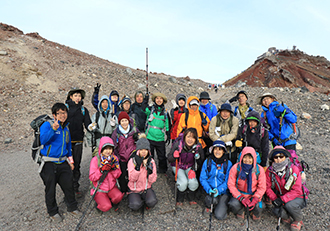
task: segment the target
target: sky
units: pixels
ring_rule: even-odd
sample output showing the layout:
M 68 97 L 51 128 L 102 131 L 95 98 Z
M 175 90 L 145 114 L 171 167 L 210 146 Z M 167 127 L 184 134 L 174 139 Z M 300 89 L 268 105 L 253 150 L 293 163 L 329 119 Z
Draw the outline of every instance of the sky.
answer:
M 212 83 L 222 83 L 240 73 L 252 65 L 259 55 L 267 51 L 269 47 L 275 47 L 279 49 L 291 49 L 294 45 L 300 50 L 310 55 L 319 55 L 330 59 L 330 49 L 328 45 L 330 36 L 330 1 L 312 0 L 270 0 L 266 1 L 256 0 L 217 1 L 203 0 L 160 1 L 150 0 L 55 0 L 1 0 L 0 11 L 0 22 L 14 26 L 26 33 L 37 32 L 48 40 L 56 42 L 122 65 L 133 68 L 146 69 L 146 50 L 148 46 L 148 59 L 149 71 L 181 77 L 189 76 L 190 78 L 199 79 Z

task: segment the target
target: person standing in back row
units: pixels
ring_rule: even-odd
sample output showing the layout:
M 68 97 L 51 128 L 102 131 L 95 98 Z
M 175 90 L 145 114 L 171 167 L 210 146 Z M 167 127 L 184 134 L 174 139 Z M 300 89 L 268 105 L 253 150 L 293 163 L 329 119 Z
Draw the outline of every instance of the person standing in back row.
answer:
M 80 184 L 78 182 L 81 176 L 80 167 L 82 156 L 83 148 L 84 130 L 84 126 L 87 131 L 88 126 L 91 122 L 91 121 L 88 109 L 83 106 L 83 100 L 85 97 L 85 91 L 81 89 L 71 89 L 68 93 L 66 103 L 67 108 L 68 106 L 68 116 L 69 128 L 71 137 L 72 149 L 72 154 L 74 162 L 73 177 L 73 186 L 75 193 L 77 197 L 81 197 L 81 193 L 79 189 Z
M 246 92 L 242 90 L 237 93 L 237 95 L 229 100 L 229 103 L 234 103 L 232 102 L 238 101 L 239 105 L 235 107 L 233 111 L 233 115 L 239 119 L 239 127 L 241 127 L 244 125 L 245 119 L 250 112 L 254 111 L 254 110 L 249 104 L 247 101 L 248 100 L 248 96 Z

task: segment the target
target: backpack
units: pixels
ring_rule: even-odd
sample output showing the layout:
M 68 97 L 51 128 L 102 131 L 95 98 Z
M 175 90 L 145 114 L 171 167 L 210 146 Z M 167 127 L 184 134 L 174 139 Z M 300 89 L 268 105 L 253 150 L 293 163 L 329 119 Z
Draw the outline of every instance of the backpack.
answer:
M 148 135 L 148 133 L 151 127 L 148 122 L 150 122 L 154 119 L 161 120 L 164 122 L 164 128 L 160 128 L 153 126 L 151 126 L 155 129 L 157 129 L 162 130 L 162 131 L 164 135 L 165 138 L 166 132 L 166 123 L 165 125 L 167 117 L 168 116 L 167 109 L 164 108 L 162 112 L 164 112 L 164 119 L 156 118 L 153 116 L 153 114 L 155 110 L 154 104 L 153 106 L 152 104 L 151 110 L 149 116 L 149 117 L 146 121 L 145 126 L 146 130 L 145 134 Z M 169 132 L 171 129 L 171 124 L 169 120 Z
M 189 118 L 189 112 L 185 112 L 185 122 L 187 128 L 188 116 Z M 207 116 L 206 115 L 205 113 L 205 117 L 203 117 L 203 113 L 204 112 L 200 111 L 199 112 L 201 119 L 202 122 L 204 118 L 205 120 Z M 204 128 L 202 124 L 201 125 L 203 132 L 204 130 Z M 185 127 L 182 132 L 181 130 L 181 133 L 186 129 Z
M 40 151 L 43 147 L 40 142 L 40 129 L 41 125 L 45 122 L 49 122 L 52 126 L 53 122 L 53 121 L 51 117 L 46 114 L 42 115 L 41 115 L 34 119 L 30 124 L 31 127 L 34 131 L 34 141 L 33 141 L 31 149 L 32 149 L 32 158 L 34 161 L 35 162 L 39 164 L 41 163 L 41 157 Z

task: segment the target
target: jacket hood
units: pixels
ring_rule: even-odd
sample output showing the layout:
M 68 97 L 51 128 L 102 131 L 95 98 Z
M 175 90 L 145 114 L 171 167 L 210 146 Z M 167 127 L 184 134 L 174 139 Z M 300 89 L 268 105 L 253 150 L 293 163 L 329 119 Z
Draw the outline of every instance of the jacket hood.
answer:
M 251 111 L 250 114 L 249 112 L 245 120 L 247 123 L 248 121 L 249 120 L 254 120 L 258 121 L 258 125 L 260 124 L 260 120 L 261 120 L 259 113 L 255 111 Z
M 114 145 L 113 140 L 109 137 L 105 136 L 101 138 L 100 141 L 98 151 L 98 155 L 101 156 L 101 152 L 102 148 L 106 146 L 110 146 L 114 147 Z
M 196 112 L 191 109 L 189 103 L 193 100 L 197 100 L 199 103 L 199 101 L 198 97 L 194 96 L 190 96 L 187 101 L 187 107 L 190 113 L 194 113 L 193 112 L 197 113 L 199 111 L 197 110 Z
M 287 157 L 291 157 L 291 156 L 290 152 L 286 150 L 283 146 L 275 146 L 273 150 L 269 153 L 269 158 L 271 161 L 274 157 L 276 155 L 280 153 L 282 153 Z
M 181 93 L 180 93 L 176 95 L 176 102 L 178 106 L 179 104 L 178 103 L 179 99 L 184 99 L 185 103 L 187 100 L 187 99 L 185 95 Z
M 107 100 L 108 102 L 108 107 L 106 111 L 106 113 L 109 109 L 111 113 L 111 106 L 110 108 L 111 103 L 108 97 L 109 96 L 103 95 L 99 101 L 98 105 L 98 109 L 101 113 L 103 110 L 101 106 L 101 104 L 103 100 Z
M 239 162 L 241 165 L 242 163 L 243 157 L 248 154 L 251 154 L 253 158 L 253 168 L 255 168 L 257 163 L 257 159 L 255 149 L 251 147 L 244 147 L 242 151 L 241 156 Z

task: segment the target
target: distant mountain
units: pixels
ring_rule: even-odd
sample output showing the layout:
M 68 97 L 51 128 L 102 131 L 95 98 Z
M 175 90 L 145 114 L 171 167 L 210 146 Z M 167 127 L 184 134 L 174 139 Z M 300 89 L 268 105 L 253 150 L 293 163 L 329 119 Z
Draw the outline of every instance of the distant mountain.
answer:
M 291 88 L 300 87 L 305 87 L 312 92 L 316 91 L 329 94 L 330 88 L 330 62 L 325 57 L 319 56 L 312 56 L 294 48 L 291 50 L 277 50 L 276 48 L 272 47 L 265 53 L 258 57 L 254 64 L 252 65 L 243 72 L 232 78 L 224 83 L 225 86 L 242 85 L 246 84 L 253 87 L 287 87 Z

